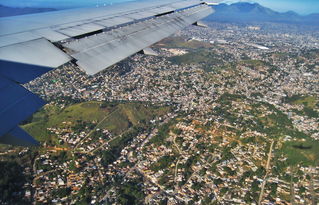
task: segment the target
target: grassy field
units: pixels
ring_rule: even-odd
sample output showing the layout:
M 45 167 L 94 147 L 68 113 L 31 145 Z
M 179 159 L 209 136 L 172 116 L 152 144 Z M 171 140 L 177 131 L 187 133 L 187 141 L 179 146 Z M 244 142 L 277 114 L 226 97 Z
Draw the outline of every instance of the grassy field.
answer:
M 145 123 L 157 116 L 165 115 L 169 111 L 170 107 L 159 107 L 151 106 L 140 103 L 120 103 L 120 104 L 96 102 L 86 102 L 82 103 L 76 104 L 67 107 L 61 110 L 55 106 L 49 105 L 45 107 L 34 115 L 31 122 L 22 126 L 24 129 L 38 140 L 41 141 L 55 140 L 53 135 L 46 128 L 70 128 L 74 127 L 78 124 L 83 122 L 88 123 L 95 124 L 101 123 L 98 127 L 103 129 L 107 129 L 116 135 L 120 134 L 132 126 L 138 125 L 140 123 Z
M 317 165 L 319 162 L 319 142 L 308 138 L 304 140 L 306 141 L 300 141 L 302 140 L 297 141 L 293 141 L 285 142 L 282 147 L 280 151 L 281 152 L 287 156 L 289 165 L 295 165 L 299 164 L 310 165 Z

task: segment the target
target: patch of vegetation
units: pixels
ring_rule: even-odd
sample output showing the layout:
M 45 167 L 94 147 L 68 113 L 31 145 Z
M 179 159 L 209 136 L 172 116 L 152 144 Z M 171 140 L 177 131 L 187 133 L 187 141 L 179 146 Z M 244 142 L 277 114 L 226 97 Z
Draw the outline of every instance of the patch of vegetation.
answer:
M 309 117 L 314 118 L 319 118 L 319 113 L 313 109 L 308 107 L 306 107 L 303 109 L 303 113 Z
M 303 105 L 303 109 L 299 111 L 300 110 L 293 110 L 299 115 L 305 115 L 312 118 L 317 118 L 319 117 L 319 113 L 314 109 L 318 107 L 318 101 L 316 97 L 312 96 L 292 95 L 294 96 L 289 97 L 285 97 L 283 100 L 288 103 L 295 105 Z
M 284 100 L 287 103 L 301 105 L 303 105 L 308 108 L 312 108 L 312 109 L 316 107 L 317 100 L 316 97 L 312 96 L 295 95 L 294 95 L 290 97 L 285 97 Z
M 203 182 L 194 182 L 192 186 L 192 189 L 196 190 L 197 191 L 198 191 L 204 187 L 205 187 L 205 182 L 201 181 Z
M 167 123 L 164 124 L 158 128 L 158 134 L 150 139 L 149 143 L 152 144 L 159 145 L 167 142 L 166 141 L 165 139 L 168 137 L 169 133 L 171 127 L 177 123 L 177 121 L 176 119 L 172 119 Z
M 106 151 L 102 151 L 101 156 L 102 154 L 102 165 L 106 167 L 107 166 L 115 161 L 120 155 L 120 154 L 124 147 L 128 145 L 133 139 L 135 137 L 140 133 L 144 131 L 146 129 L 142 127 L 132 127 L 131 129 L 120 136 L 112 140 L 109 144 L 110 148 Z
M 180 168 L 184 168 L 185 170 L 183 174 L 183 180 L 180 184 L 180 186 L 184 185 L 188 180 L 192 174 L 193 173 L 192 166 L 199 160 L 200 156 L 201 155 L 193 155 L 185 162 L 187 163 L 179 165 Z
M 247 99 L 247 97 L 243 95 L 232 94 L 228 93 L 224 93 L 218 100 L 219 102 L 224 104 L 224 103 L 228 104 L 232 102 L 230 101 L 238 101 L 242 100 Z
M 140 183 L 137 181 L 130 181 L 132 182 L 127 182 L 122 185 L 119 191 L 120 196 L 119 194 L 118 200 L 119 204 L 127 205 L 142 204 L 144 201 L 145 195 L 143 191 L 142 190 L 141 183 Z
M 22 187 L 26 181 L 26 177 L 24 176 L 22 167 L 16 162 L 14 161 L 0 161 L 0 204 L 21 204 L 25 203 L 22 196 L 24 196 L 24 191 Z

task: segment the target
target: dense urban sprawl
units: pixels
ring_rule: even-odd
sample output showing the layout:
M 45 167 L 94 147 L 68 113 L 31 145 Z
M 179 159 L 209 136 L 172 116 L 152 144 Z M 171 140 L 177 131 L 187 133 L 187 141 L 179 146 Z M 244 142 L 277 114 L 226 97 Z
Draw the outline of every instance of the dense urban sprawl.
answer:
M 272 24 L 244 26 L 240 25 L 211 23 L 208 28 L 192 26 L 153 46 L 158 56 L 135 55 L 94 76 L 88 76 L 73 64 L 68 64 L 37 79 L 25 86 L 48 101 L 48 105 L 22 126 L 41 141 L 41 148 L 25 148 L 1 147 L 0 159 L 17 158 L 25 177 L 23 187 L 10 198 L 36 204 L 48 203 L 67 204 L 244 204 L 318 204 L 319 192 L 319 46 L 319 33 L 298 30 L 291 25 L 280 25 Z M 40 131 L 34 127 L 39 127 L 46 131 Z

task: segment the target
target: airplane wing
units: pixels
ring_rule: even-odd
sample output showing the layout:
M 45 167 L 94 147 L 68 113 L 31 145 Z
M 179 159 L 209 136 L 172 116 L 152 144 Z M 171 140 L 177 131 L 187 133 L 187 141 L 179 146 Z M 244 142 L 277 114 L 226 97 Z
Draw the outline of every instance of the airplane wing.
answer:
M 149 1 L 125 3 L 99 8 L 85 8 L 19 16 L 0 18 L 0 122 L 0 143 L 25 146 L 36 145 L 36 141 L 18 126 L 23 121 L 44 105 L 44 101 L 20 85 L 28 82 L 51 70 L 73 61 L 88 74 L 93 75 L 133 54 L 138 52 L 186 27 L 211 14 L 213 10 L 208 3 L 201 0 L 158 0 L 156 1 Z M 215 3 L 221 0 L 216 0 Z

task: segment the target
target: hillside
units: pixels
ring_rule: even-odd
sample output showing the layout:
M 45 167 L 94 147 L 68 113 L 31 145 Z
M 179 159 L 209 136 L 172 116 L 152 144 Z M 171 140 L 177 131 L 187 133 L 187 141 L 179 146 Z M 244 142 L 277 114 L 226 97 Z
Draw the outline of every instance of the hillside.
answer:
M 76 131 L 86 127 L 105 129 L 108 129 L 112 134 L 117 135 L 125 131 L 132 126 L 141 125 L 146 123 L 157 116 L 165 115 L 169 111 L 169 107 L 158 107 L 137 103 L 112 103 L 90 102 L 85 102 L 83 103 L 75 104 L 62 109 L 52 105 L 47 105 L 40 111 L 34 115 L 30 123 L 23 125 L 24 129 L 38 140 L 41 141 L 51 140 L 54 135 L 46 128 L 51 128 L 53 127 L 61 129 L 70 129 Z

